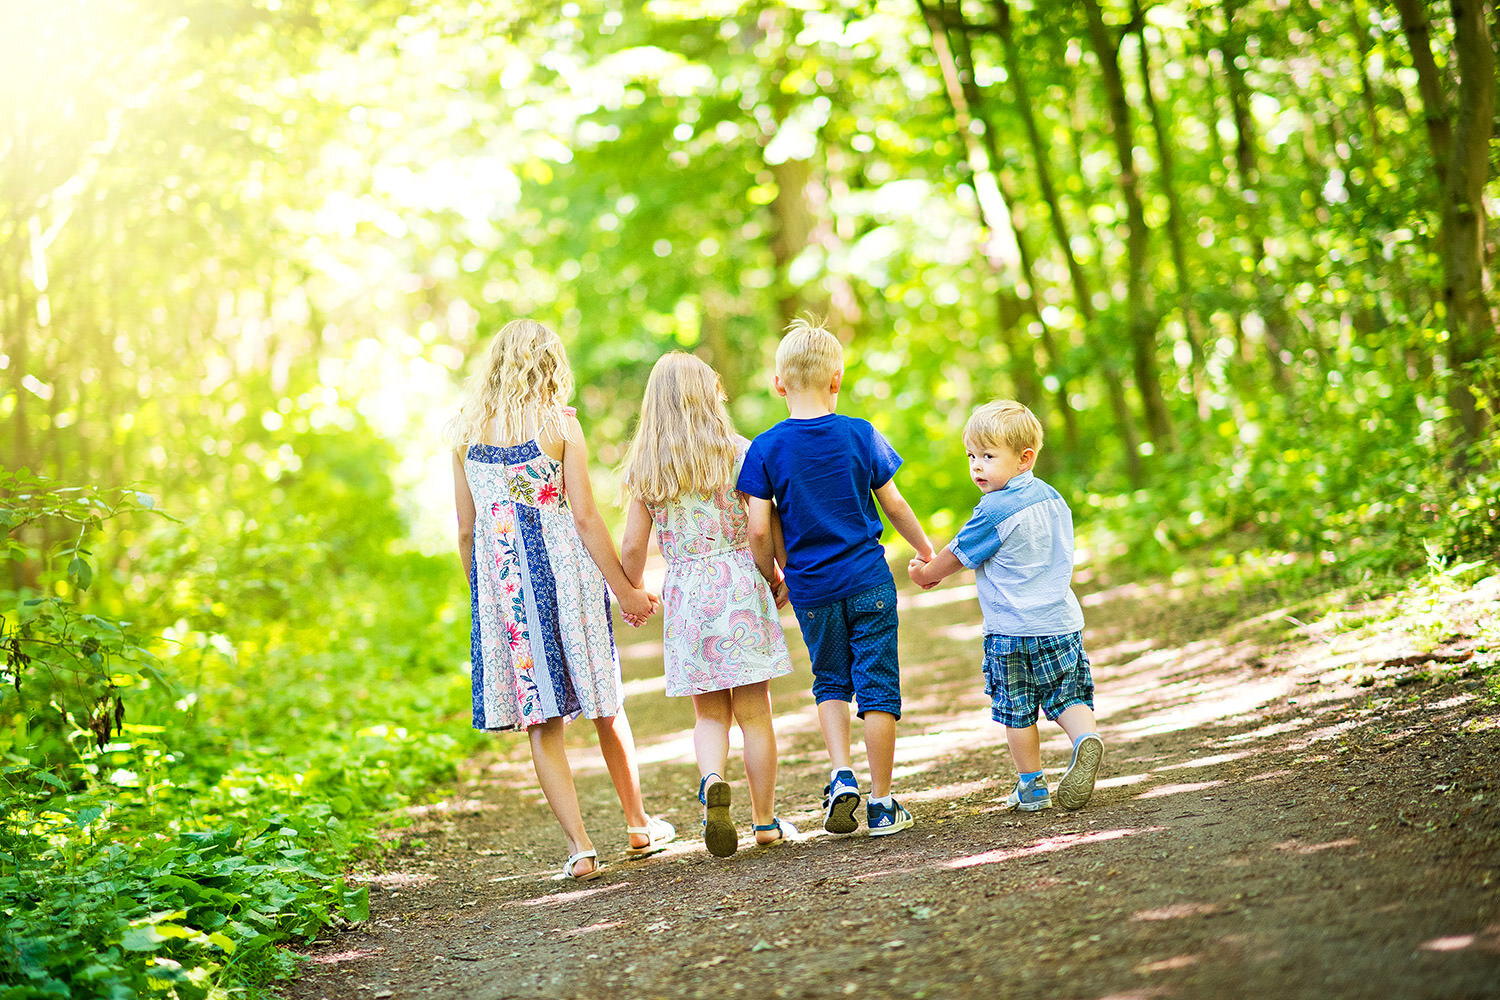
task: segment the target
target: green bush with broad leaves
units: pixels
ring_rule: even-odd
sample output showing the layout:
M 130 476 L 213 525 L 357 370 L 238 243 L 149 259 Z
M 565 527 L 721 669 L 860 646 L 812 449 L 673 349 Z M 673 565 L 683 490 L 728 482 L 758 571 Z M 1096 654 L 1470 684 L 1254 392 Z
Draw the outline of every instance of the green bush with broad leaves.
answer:
M 242 531 L 170 518 L 139 490 L 65 486 L 27 473 L 0 470 L 0 524 L 6 530 L 0 556 L 0 754 L 0 1000 L 64 997 L 210 997 L 232 988 L 247 994 L 295 969 L 287 944 L 311 939 L 326 927 L 367 918 L 369 896 L 343 876 L 354 858 L 379 851 L 372 830 L 381 817 L 452 774 L 469 747 L 461 584 L 448 561 L 383 549 L 400 518 L 359 516 L 394 500 L 388 482 L 371 480 L 344 501 L 325 483 L 309 482 L 299 495 L 235 497 L 234 516 L 276 524 L 278 556 L 260 554 Z M 150 592 L 143 600 L 103 568 L 120 562 L 121 538 L 135 551 L 134 578 Z M 263 583 L 273 561 L 286 589 L 269 601 Z M 345 561 L 331 570 L 322 556 L 336 542 Z

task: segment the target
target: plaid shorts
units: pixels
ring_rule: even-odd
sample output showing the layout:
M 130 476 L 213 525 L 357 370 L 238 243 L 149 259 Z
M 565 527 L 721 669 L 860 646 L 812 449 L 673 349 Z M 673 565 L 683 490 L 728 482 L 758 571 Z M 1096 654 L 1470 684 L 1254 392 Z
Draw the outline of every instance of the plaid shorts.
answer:
M 1080 631 L 1057 636 L 1023 637 L 985 635 L 983 671 L 995 721 L 1009 728 L 1023 729 L 1035 725 L 1039 709 L 1053 722 L 1068 708 L 1075 705 L 1093 706 L 1093 683 Z

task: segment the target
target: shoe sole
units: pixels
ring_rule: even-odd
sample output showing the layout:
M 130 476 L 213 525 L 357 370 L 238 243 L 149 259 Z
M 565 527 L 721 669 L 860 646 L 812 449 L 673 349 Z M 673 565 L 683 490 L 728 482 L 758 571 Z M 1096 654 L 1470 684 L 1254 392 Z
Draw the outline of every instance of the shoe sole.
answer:
M 1081 741 L 1075 751 L 1074 760 L 1060 781 L 1054 795 L 1059 804 L 1070 811 L 1082 808 L 1090 799 L 1094 788 L 1104 749 L 1102 741 L 1095 736 Z
M 868 834 L 873 837 L 890 835 L 897 833 L 910 827 L 914 824 L 914 819 L 908 817 L 889 826 L 877 828 L 871 827 Z
M 857 793 L 845 792 L 833 797 L 825 819 L 824 828 L 826 832 L 838 834 L 852 833 L 858 829 L 858 822 L 854 816 L 861 799 Z
M 711 854 L 718 857 L 729 857 L 736 853 L 738 845 L 736 829 L 730 816 L 731 788 L 726 781 L 712 782 L 705 790 L 706 812 L 704 834 L 705 845 Z

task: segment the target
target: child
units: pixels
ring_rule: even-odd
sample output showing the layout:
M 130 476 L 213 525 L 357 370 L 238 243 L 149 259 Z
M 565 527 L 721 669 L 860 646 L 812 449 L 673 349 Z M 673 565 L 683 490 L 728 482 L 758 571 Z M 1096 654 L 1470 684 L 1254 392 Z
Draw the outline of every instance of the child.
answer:
M 773 572 L 773 514 L 778 514 L 784 535 L 786 584 L 813 662 L 813 692 L 832 769 L 824 800 L 824 829 L 833 833 L 854 833 L 860 796 L 850 756 L 850 702 L 857 699 L 871 778 L 866 822 L 871 836 L 891 835 L 912 825 L 911 815 L 891 794 L 896 724 L 901 712 L 895 587 L 880 541 L 882 526 L 876 503 L 923 560 L 932 559 L 931 543 L 892 479 L 902 459 L 868 422 L 835 413 L 843 372 L 841 344 L 822 326 L 799 319 L 791 323 L 776 352 L 775 392 L 786 398 L 790 417 L 755 438 L 749 449 L 736 485 L 750 497 L 751 545 L 763 575 Z
M 452 447 L 460 556 L 471 586 L 473 726 L 490 732 L 525 727 L 541 789 L 563 829 L 570 853 L 561 874 L 580 881 L 596 878 L 602 870 L 583 822 L 564 745 L 564 723 L 582 714 L 595 722 L 600 748 L 626 816 L 630 855 L 649 854 L 674 838 L 672 826 L 644 812 L 632 734 L 623 709 L 619 661 L 613 638 L 606 581 L 626 614 L 642 620 L 656 610 L 658 599 L 625 579 L 612 539 L 595 505 L 588 476 L 587 449 L 574 409 L 565 406 L 573 378 L 560 340 L 547 326 L 525 318 L 504 325 L 469 381 L 465 400 L 444 431 Z
M 750 551 L 745 501 L 732 485 L 749 442 L 735 432 L 725 408 L 721 382 L 711 367 L 692 355 L 674 352 L 659 359 L 649 377 L 636 434 L 624 465 L 624 487 L 630 498 L 621 555 L 625 575 L 633 585 L 640 585 L 652 524 L 668 568 L 664 588 L 664 663 L 668 696 L 691 695 L 695 712 L 694 747 L 700 773 L 699 800 L 705 807 L 704 843 L 712 854 L 726 858 L 737 851 L 738 837 L 729 813 L 731 790 L 725 778 L 730 720 L 737 721 L 744 737 L 744 754 L 756 843 L 766 845 L 797 836 L 795 827 L 773 815 L 777 754 L 768 687 L 769 679 L 791 672 L 791 663 L 776 609 L 785 602 L 785 588 L 773 563 L 763 578 Z
M 1043 441 L 1043 426 L 1026 406 L 1006 399 L 978 407 L 962 431 L 972 477 L 984 495 L 958 536 L 934 560 L 913 559 L 907 568 L 912 579 L 926 590 L 962 567 L 975 569 L 985 631 L 983 668 L 994 720 L 1006 727 L 1007 742 L 1019 772 L 1018 783 L 1005 802 L 1007 809 L 1033 811 L 1050 808 L 1052 803 L 1043 774 L 1037 720 L 1038 709 L 1062 726 L 1073 742 L 1072 761 L 1058 784 L 1056 800 L 1067 809 L 1079 809 L 1090 800 L 1103 754 L 1103 743 L 1095 731 L 1092 679 L 1081 639 L 1082 610 L 1070 587 L 1074 548 L 1071 513 L 1060 494 L 1031 473 Z

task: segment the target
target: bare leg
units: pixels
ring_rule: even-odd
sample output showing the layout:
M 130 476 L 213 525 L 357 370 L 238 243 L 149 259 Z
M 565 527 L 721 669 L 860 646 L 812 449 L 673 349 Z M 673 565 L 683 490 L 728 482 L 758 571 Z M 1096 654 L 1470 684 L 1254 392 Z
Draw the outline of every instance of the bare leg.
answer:
M 534 767 L 543 794 L 563 829 L 570 855 L 591 849 L 592 845 L 584 826 L 570 766 L 565 752 L 563 719 L 555 718 L 527 728 Z M 576 876 L 586 875 L 598 865 L 592 858 L 578 861 L 574 871 Z
M 732 717 L 731 696 L 730 691 L 716 691 L 692 696 L 696 720 L 693 732 L 693 742 L 696 759 L 701 778 L 714 774 L 725 777 L 729 746 L 728 732 Z
M 768 683 L 764 681 L 735 688 L 732 693 L 734 714 L 744 737 L 744 759 L 751 800 L 753 822 L 757 825 L 769 825 L 775 817 L 774 805 L 778 760 L 776 739 L 773 726 Z M 780 836 L 774 831 L 757 831 L 756 838 L 759 843 L 773 843 Z
M 1083 735 L 1097 732 L 1095 715 L 1091 707 L 1081 704 L 1070 706 L 1061 713 L 1057 721 L 1068 735 L 1071 741 L 1075 742 Z
M 617 715 L 592 720 L 596 728 L 600 749 L 623 809 L 628 826 L 644 827 L 648 821 L 642 798 L 634 739 L 623 708 Z M 650 841 L 647 835 L 633 834 L 629 838 L 633 847 L 647 847 Z
M 883 798 L 891 794 L 892 777 L 897 718 L 891 713 L 871 710 L 864 714 L 865 743 L 870 770 L 871 798 Z
M 1029 773 L 1042 770 L 1039 730 L 1035 724 L 1022 729 L 1006 727 L 1007 743 L 1020 773 Z
M 837 769 L 851 768 L 850 736 L 851 728 L 851 711 L 849 701 L 828 700 L 817 704 L 819 722 L 832 768 Z

